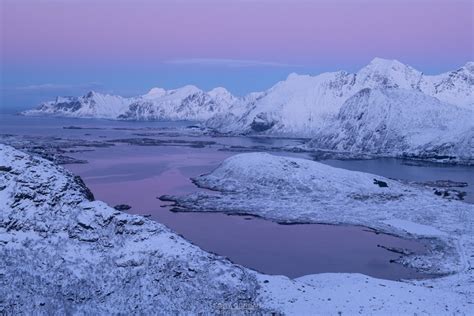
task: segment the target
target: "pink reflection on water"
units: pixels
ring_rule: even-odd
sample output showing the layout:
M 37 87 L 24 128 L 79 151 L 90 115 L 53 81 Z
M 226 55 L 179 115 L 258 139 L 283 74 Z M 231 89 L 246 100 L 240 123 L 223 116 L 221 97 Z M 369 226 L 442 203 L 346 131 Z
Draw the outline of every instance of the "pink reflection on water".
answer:
M 241 265 L 269 274 L 282 274 L 291 277 L 296 277 L 309 274 L 331 272 L 355 272 L 388 279 L 415 278 L 425 276 L 415 271 L 389 261 L 399 256 L 377 246 L 380 244 L 387 246 L 405 248 L 420 252 L 425 251 L 422 244 L 382 234 L 375 234 L 361 227 L 306 224 L 292 225 L 283 225 L 249 216 L 232 216 L 216 213 L 172 213 L 157 197 L 164 194 L 185 194 L 198 190 L 188 178 L 209 172 L 217 166 L 220 162 L 232 154 L 205 148 L 117 146 L 115 147 L 77 154 L 76 158 L 87 159 L 90 164 L 66 166 L 72 171 L 81 176 L 97 198 L 112 205 L 121 204 L 128 204 L 132 206 L 131 213 L 151 214 L 152 218 L 166 225 L 203 249 L 224 256 Z

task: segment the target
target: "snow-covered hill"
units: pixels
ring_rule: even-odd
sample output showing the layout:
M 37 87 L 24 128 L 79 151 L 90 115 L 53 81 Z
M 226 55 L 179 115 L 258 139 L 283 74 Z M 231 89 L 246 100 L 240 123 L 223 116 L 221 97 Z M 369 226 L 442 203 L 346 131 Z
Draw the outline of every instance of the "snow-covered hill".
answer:
M 332 274 L 307 276 L 298 279 L 320 288 L 316 295 L 310 288 L 300 294 L 298 303 L 305 299 L 321 314 L 333 314 L 334 310 L 326 309 L 327 300 L 339 305 L 337 311 L 341 314 L 399 315 L 418 314 L 450 314 L 450 300 L 455 299 L 456 314 L 464 315 L 472 309 L 474 267 L 472 257 L 474 253 L 474 206 L 460 201 L 450 201 L 438 196 L 430 189 L 407 185 L 400 182 L 371 174 L 330 167 L 324 164 L 304 159 L 275 156 L 265 153 L 246 153 L 227 158 L 214 172 L 194 178 L 194 184 L 211 190 L 178 197 L 166 197 L 167 200 L 175 200 L 177 209 L 200 212 L 221 212 L 229 214 L 249 214 L 283 223 L 318 223 L 358 225 L 412 238 L 430 240 L 432 244 L 427 255 L 416 255 L 403 261 L 409 265 L 415 266 L 429 273 L 442 273 L 445 277 L 415 281 L 388 283 L 379 280 L 351 275 Z M 292 305 L 285 310 L 289 314 L 308 314 Z M 442 297 L 422 297 L 432 290 L 440 291 Z M 282 291 L 271 279 L 269 286 L 275 291 Z M 338 293 L 334 298 L 326 296 L 329 292 Z M 271 299 L 274 292 L 270 291 L 267 295 Z M 316 297 L 328 297 L 322 300 L 315 300 Z M 444 306 L 437 311 L 435 305 Z
M 360 91 L 346 101 L 335 118 L 327 121 L 315 135 L 309 145 L 314 148 L 361 153 L 403 156 L 417 156 L 415 157 L 468 161 L 474 159 L 474 115 L 473 111 L 442 102 L 435 98 L 422 93 L 400 89 L 373 89 L 367 88 Z
M 192 120 L 203 121 L 218 113 L 225 112 L 231 112 L 238 99 L 232 95 L 224 88 L 217 88 L 207 92 L 201 90 L 194 86 L 186 86 L 181 88 L 167 91 L 160 88 L 153 88 L 147 94 L 130 98 L 125 98 L 118 96 L 102 94 L 92 91 L 81 97 L 59 97 L 54 101 L 44 102 L 35 109 L 23 112 L 24 115 L 47 115 L 88 118 L 101 118 L 127 120 Z
M 473 110 L 474 106 L 474 63 L 470 62 L 458 70 L 434 76 L 429 76 L 397 61 L 375 58 L 371 63 L 356 73 L 349 73 L 342 71 L 321 74 L 314 76 L 292 74 L 284 81 L 278 83 L 267 91 L 255 95 L 245 102 L 246 110 L 244 114 L 238 117 L 231 115 L 210 120 L 207 125 L 225 132 L 280 134 L 300 136 L 312 136 L 328 119 L 338 114 L 341 107 L 346 100 L 364 88 L 379 89 L 397 89 L 420 93 L 436 98 L 441 101 L 461 107 Z

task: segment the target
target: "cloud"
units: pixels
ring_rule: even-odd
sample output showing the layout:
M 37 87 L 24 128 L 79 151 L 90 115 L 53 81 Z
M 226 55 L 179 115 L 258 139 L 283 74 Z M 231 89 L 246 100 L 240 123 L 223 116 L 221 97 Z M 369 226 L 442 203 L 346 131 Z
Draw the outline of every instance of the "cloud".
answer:
M 298 65 L 267 61 L 254 60 L 236 59 L 207 58 L 188 58 L 184 59 L 174 59 L 165 61 L 166 64 L 181 65 L 191 65 L 214 66 L 233 67 L 237 68 L 250 67 L 293 67 Z
M 21 86 L 14 86 L 2 88 L 2 90 L 14 91 L 33 92 L 49 92 L 60 91 L 83 90 L 90 90 L 101 89 L 102 85 L 98 83 L 92 82 L 93 83 L 73 84 L 56 84 L 50 83 L 40 84 Z

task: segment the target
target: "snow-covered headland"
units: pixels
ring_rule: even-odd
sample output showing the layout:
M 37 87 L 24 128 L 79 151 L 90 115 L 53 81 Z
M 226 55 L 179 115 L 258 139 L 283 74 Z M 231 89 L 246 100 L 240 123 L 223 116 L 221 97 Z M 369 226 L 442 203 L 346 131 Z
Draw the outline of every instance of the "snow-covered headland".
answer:
M 390 285 L 392 293 L 389 301 L 379 305 L 380 311 L 410 293 L 401 289 L 409 283 L 422 292 L 428 288 L 435 288 L 446 293 L 446 298 L 456 298 L 458 310 L 466 312 L 473 308 L 474 286 L 474 205 L 442 199 L 429 189 L 407 185 L 397 181 L 365 173 L 335 168 L 315 162 L 302 159 L 279 157 L 263 153 L 238 154 L 223 162 L 221 166 L 211 173 L 194 179 L 198 186 L 220 192 L 221 194 L 196 193 L 183 197 L 174 197 L 166 196 L 162 199 L 176 201 L 176 211 L 224 212 L 231 214 L 249 214 L 284 223 L 320 223 L 367 226 L 380 231 L 410 238 L 429 240 L 431 247 L 429 255 L 405 257 L 403 263 L 429 273 L 445 275 L 442 277 L 428 280 L 397 283 L 399 287 Z M 352 279 L 347 283 L 341 284 L 340 290 L 344 293 L 346 286 L 358 288 L 358 283 L 363 282 L 363 278 L 333 275 L 317 276 L 303 277 L 300 281 L 314 280 L 323 292 L 325 287 L 321 280 L 330 283 L 346 278 Z M 361 290 L 362 293 L 372 293 L 375 288 Z M 426 307 L 426 302 L 420 304 Z
M 407 263 L 429 271 L 450 274 L 444 277 L 430 280 L 398 282 L 377 279 L 357 274 L 325 274 L 308 276 L 294 280 L 281 276 L 263 275 L 236 265 L 221 257 L 204 252 L 160 224 L 143 217 L 122 213 L 93 198 L 92 194 L 77 177 L 48 161 L 34 157 L 4 145 L 0 146 L 0 312 L 16 314 L 81 313 L 93 314 L 128 313 L 250 313 L 326 314 L 330 313 L 405 314 L 469 314 L 473 306 L 473 270 L 472 266 L 473 244 L 472 206 L 458 202 L 437 198 L 433 193 L 379 177 L 375 183 L 372 175 L 341 170 L 308 161 L 257 154 L 238 155 L 225 161 L 222 166 L 210 175 L 198 179 L 198 184 L 224 192 L 217 196 L 190 197 L 182 200 L 183 204 L 194 202 L 192 210 L 219 210 L 230 212 L 239 211 L 281 221 L 298 221 L 360 224 L 412 238 L 432 238 L 434 244 L 440 246 L 428 256 L 407 258 Z

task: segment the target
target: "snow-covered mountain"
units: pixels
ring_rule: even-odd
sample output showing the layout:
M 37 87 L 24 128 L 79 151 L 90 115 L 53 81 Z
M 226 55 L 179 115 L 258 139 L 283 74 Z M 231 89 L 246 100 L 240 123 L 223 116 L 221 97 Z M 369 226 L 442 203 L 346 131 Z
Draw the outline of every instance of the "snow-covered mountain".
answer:
M 217 88 L 207 92 L 201 90 L 194 86 L 189 86 L 167 91 L 160 88 L 154 88 L 144 95 L 128 98 L 91 92 L 81 97 L 58 97 L 55 101 L 43 102 L 36 109 L 22 112 L 26 115 L 50 115 L 74 117 L 90 117 L 114 119 L 147 120 L 188 120 L 207 121 L 205 125 L 224 132 L 241 133 L 262 133 L 312 136 L 327 119 L 336 116 L 344 102 L 359 91 L 366 88 L 377 89 L 395 88 L 423 93 L 444 102 L 472 110 L 474 106 L 474 62 L 469 62 L 464 66 L 454 71 L 433 76 L 429 76 L 397 61 L 376 58 L 355 74 L 342 71 L 321 74 L 316 76 L 290 74 L 287 79 L 278 83 L 264 92 L 253 93 L 241 98 L 235 97 L 223 88 Z
M 443 102 L 435 98 L 419 92 L 393 88 L 385 89 L 378 89 L 364 88 L 348 99 L 342 106 L 337 116 L 325 123 L 315 135 L 309 145 L 314 148 L 363 153 L 385 154 L 401 156 L 412 156 L 428 158 L 448 158 L 458 160 L 469 160 L 474 158 L 474 111 Z
M 120 96 L 111 95 L 98 93 L 93 91 L 91 91 L 84 96 L 76 97 L 58 97 L 53 101 L 48 101 L 40 104 L 37 108 L 22 112 L 23 115 L 49 115 L 71 117 L 100 118 L 114 119 L 127 110 L 130 103 L 134 101 L 134 98 L 124 98 Z
M 194 86 L 186 86 L 179 89 L 166 91 L 162 89 L 156 88 L 152 89 L 149 93 L 142 96 L 131 103 L 126 111 L 118 116 L 118 119 L 147 120 L 189 120 L 204 121 L 219 113 L 226 112 L 230 112 L 233 105 L 238 100 L 224 88 L 216 88 L 208 92 L 203 91 Z
M 158 88 L 151 89 L 147 94 L 131 98 L 125 98 L 91 92 L 80 98 L 62 98 L 41 104 L 38 108 L 23 113 L 29 115 L 43 114 L 78 117 L 93 117 L 129 120 L 194 120 L 203 122 L 208 127 L 220 132 L 236 134 L 260 134 L 294 136 L 314 138 L 311 146 L 333 150 L 344 150 L 352 152 L 403 154 L 421 156 L 452 156 L 458 159 L 473 157 L 474 101 L 474 62 L 469 62 L 457 70 L 437 75 L 427 75 L 398 61 L 376 58 L 356 73 L 342 71 L 326 73 L 315 76 L 290 74 L 287 79 L 262 92 L 253 93 L 241 98 L 235 97 L 222 87 L 206 92 L 191 85 L 168 91 Z
M 474 109 L 474 63 L 470 62 L 458 70 L 434 76 L 429 76 L 397 61 L 375 58 L 371 63 L 356 73 L 350 73 L 342 71 L 321 74 L 314 76 L 291 74 L 286 80 L 278 83 L 267 91 L 253 95 L 244 102 L 246 108 L 244 114 L 236 118 L 234 113 L 218 119 L 214 118 L 207 122 L 209 126 L 224 132 L 259 133 L 311 136 L 320 129 L 328 119 L 337 115 L 344 102 L 359 91 L 366 88 L 377 89 L 399 89 L 427 95 L 444 102 L 468 109 Z
M 130 120 L 194 120 L 203 121 L 221 112 L 230 112 L 238 99 L 223 88 L 216 88 L 208 92 L 203 91 L 194 86 L 189 85 L 181 88 L 168 91 L 160 88 L 153 88 L 147 94 L 130 98 L 124 98 L 119 96 L 96 93 L 92 91 L 82 97 L 59 97 L 54 101 L 44 102 L 35 109 L 23 112 L 24 115 L 48 115 L 72 117 L 100 118 Z

